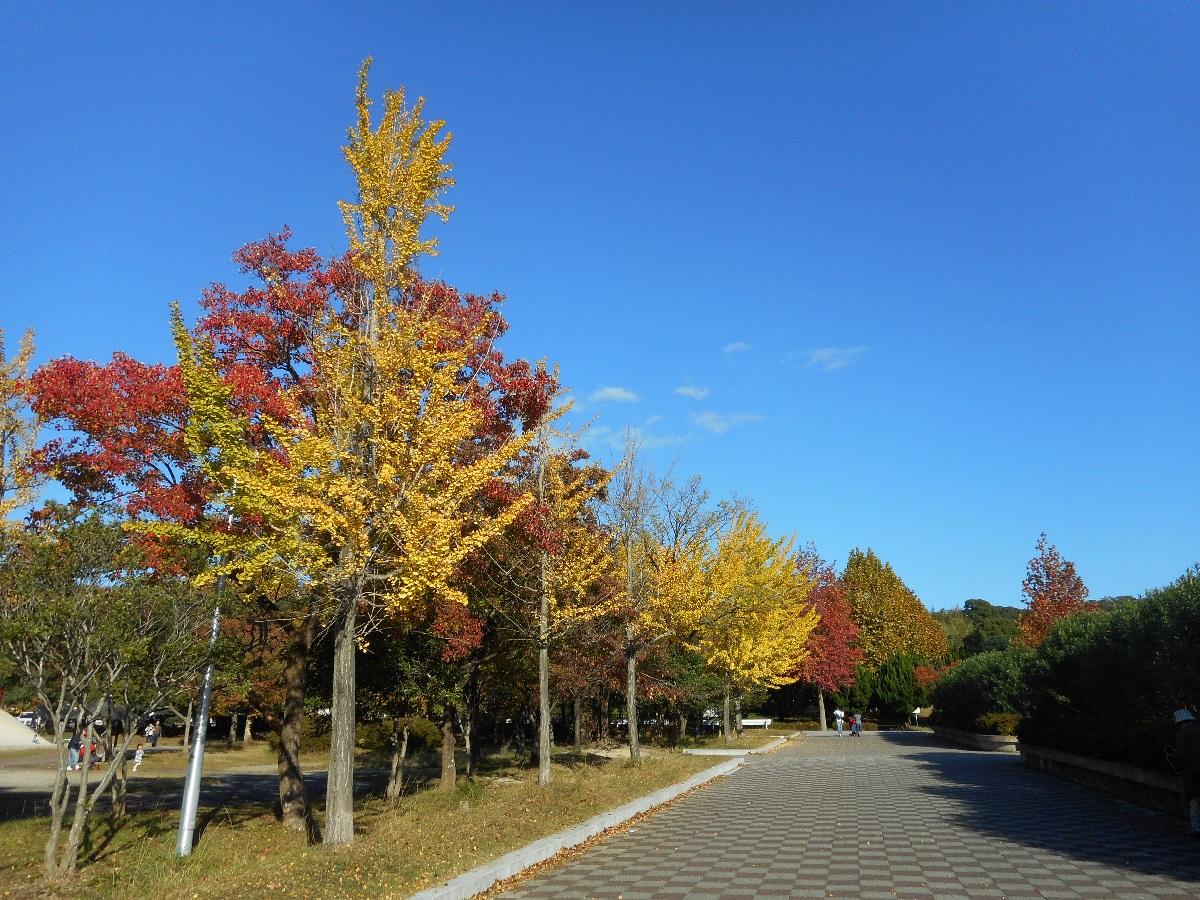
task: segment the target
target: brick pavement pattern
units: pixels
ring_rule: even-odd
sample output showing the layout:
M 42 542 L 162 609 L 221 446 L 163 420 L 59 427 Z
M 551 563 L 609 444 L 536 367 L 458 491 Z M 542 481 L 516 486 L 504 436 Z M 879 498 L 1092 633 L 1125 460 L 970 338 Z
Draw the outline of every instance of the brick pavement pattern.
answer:
M 740 900 L 771 897 L 836 898 L 1189 898 L 1200 897 L 1200 842 L 1186 836 L 1183 822 L 1020 766 L 1016 755 L 951 749 L 925 733 L 886 733 L 858 738 L 810 736 L 768 756 L 755 758 L 744 768 L 538 876 L 518 884 L 506 898 L 623 898 L 627 900 Z

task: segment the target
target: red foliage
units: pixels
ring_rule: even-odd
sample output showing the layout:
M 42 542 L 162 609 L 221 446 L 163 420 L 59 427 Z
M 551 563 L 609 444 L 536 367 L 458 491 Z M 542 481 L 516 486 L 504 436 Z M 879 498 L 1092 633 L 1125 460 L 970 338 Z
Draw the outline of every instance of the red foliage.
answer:
M 809 640 L 810 653 L 800 665 L 800 680 L 816 685 L 823 691 L 837 691 L 853 685 L 855 667 L 861 663 L 863 656 L 856 644 L 858 629 L 852 620 L 845 586 L 832 565 L 822 560 L 812 547 L 802 553 L 802 561 L 811 564 L 811 577 L 816 578 L 816 584 L 809 596 L 809 602 L 819 614 L 820 622 Z
M 70 434 L 48 442 L 37 457 L 40 468 L 60 479 L 80 503 L 117 502 L 127 514 L 190 522 L 202 513 L 206 493 L 198 472 L 190 462 L 182 435 L 188 409 L 177 366 L 146 365 L 119 352 L 105 365 L 66 358 L 50 361 L 31 376 L 30 387 L 34 410 L 57 431 Z M 354 322 L 355 273 L 346 256 L 326 262 L 312 249 L 288 250 L 289 230 L 283 232 L 246 245 L 232 255 L 242 273 L 254 276 L 258 283 L 238 293 L 217 282 L 204 291 L 195 335 L 210 342 L 235 399 L 252 420 L 260 413 L 286 418 L 283 391 L 299 391 L 300 402 L 311 367 L 310 343 L 315 320 L 332 313 Z M 478 323 L 484 327 L 464 379 L 469 395 L 485 413 L 484 441 L 503 441 L 519 424 L 526 428 L 545 415 L 555 383 L 555 375 L 521 361 L 506 363 L 494 344 L 507 327 L 498 309 L 502 296 L 463 295 L 445 284 L 417 282 L 401 302 L 410 308 L 423 308 L 457 325 L 464 338 Z M 488 489 L 491 502 L 511 502 L 512 496 L 498 481 Z
M 923 691 L 927 691 L 939 682 L 949 668 L 937 669 L 929 666 L 919 665 L 914 668 L 914 677 L 919 688 Z
M 203 487 L 189 460 L 182 433 L 186 415 L 186 402 L 177 367 L 143 364 L 119 352 L 105 365 L 65 357 L 51 361 L 34 372 L 29 381 L 34 411 L 58 432 L 70 432 L 69 436 L 51 439 L 38 451 L 37 464 L 42 471 L 53 474 L 83 503 L 118 501 L 131 516 L 147 515 L 183 521 L 194 520 L 203 506 Z
M 442 662 L 454 662 L 464 659 L 480 646 L 483 639 L 484 621 L 470 612 L 467 607 L 454 602 L 444 601 L 438 603 L 431 626 L 431 631 L 445 642 L 441 655 Z
M 1055 621 L 1092 606 L 1086 602 L 1088 589 L 1076 572 L 1073 562 L 1064 559 L 1055 546 L 1047 544 L 1047 535 L 1043 531 L 1036 546 L 1038 553 L 1030 562 L 1022 588 L 1028 608 L 1021 616 L 1019 623 L 1022 639 L 1031 646 L 1036 646 L 1043 642 Z

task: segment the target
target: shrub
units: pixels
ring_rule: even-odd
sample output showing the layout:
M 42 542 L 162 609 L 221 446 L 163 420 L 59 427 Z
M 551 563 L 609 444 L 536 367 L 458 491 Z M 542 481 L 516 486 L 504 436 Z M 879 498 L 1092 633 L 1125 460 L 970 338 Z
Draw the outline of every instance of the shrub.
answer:
M 932 692 L 936 723 L 970 731 L 980 731 L 984 717 L 996 714 L 1019 718 L 1021 712 L 1020 703 L 1025 690 L 1023 676 L 1032 652 L 1024 648 L 1013 648 L 1008 650 L 987 652 L 967 659 L 947 671 Z
M 1161 769 L 1166 767 L 1161 747 L 1172 740 L 1171 712 L 1175 708 L 1200 704 L 1200 568 L 1193 568 L 1172 585 L 1149 593 L 1140 602 L 1118 605 L 1110 611 L 1081 612 L 1057 623 L 1037 651 L 1028 670 L 1028 709 L 1018 732 L 1024 742 Z
M 361 722 L 356 725 L 356 746 L 380 754 L 391 752 L 392 724 L 391 720 Z M 408 753 L 414 754 L 439 746 L 442 739 L 438 726 L 425 717 L 408 717 L 409 733 Z M 329 718 L 309 715 L 305 717 L 300 745 L 301 752 L 328 752 L 330 745 Z M 278 733 L 271 732 L 267 739 L 272 749 L 278 751 L 279 742 Z
M 998 712 L 990 712 L 979 716 L 976 721 L 975 731 L 982 734 L 994 734 L 1010 736 L 1017 734 L 1018 728 L 1022 717 L 1016 713 Z

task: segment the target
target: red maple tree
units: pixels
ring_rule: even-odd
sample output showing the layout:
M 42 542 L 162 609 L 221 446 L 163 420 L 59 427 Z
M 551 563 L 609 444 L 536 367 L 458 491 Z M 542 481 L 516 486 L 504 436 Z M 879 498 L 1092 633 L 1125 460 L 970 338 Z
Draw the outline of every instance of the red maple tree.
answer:
M 807 600 L 820 615 L 820 621 L 809 640 L 809 654 L 802 662 L 799 669 L 800 680 L 816 686 L 819 694 L 819 705 L 823 713 L 823 693 L 844 690 L 853 685 L 856 667 L 862 662 L 863 654 L 857 645 L 858 629 L 851 618 L 849 602 L 844 584 L 832 564 L 825 562 L 811 546 L 801 554 L 801 562 L 810 566 L 809 574 L 816 582 Z
M 1030 646 L 1038 646 L 1044 641 L 1054 623 L 1067 616 L 1091 606 L 1087 603 L 1088 589 L 1077 573 L 1073 562 L 1063 558 L 1056 547 L 1047 543 L 1047 534 L 1042 532 L 1036 546 L 1038 553 L 1029 563 L 1026 577 L 1021 585 L 1028 609 L 1020 617 L 1019 626 L 1022 639 Z

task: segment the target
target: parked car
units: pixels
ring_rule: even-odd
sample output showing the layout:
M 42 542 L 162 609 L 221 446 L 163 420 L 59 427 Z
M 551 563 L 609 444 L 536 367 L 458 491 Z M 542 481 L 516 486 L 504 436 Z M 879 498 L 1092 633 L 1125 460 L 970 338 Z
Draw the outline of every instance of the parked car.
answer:
M 43 722 L 40 713 L 34 710 L 18 713 L 17 720 L 28 727 L 36 731 L 40 731 L 43 726 Z

